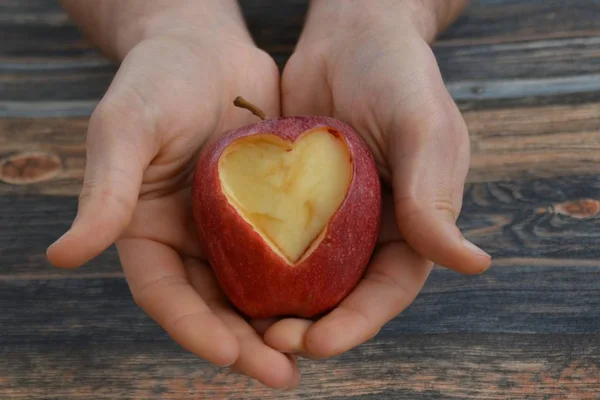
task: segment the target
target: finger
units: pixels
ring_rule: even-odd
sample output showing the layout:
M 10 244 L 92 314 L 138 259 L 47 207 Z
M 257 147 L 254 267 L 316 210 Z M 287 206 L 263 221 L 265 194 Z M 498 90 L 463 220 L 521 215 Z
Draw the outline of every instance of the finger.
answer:
M 86 163 L 83 186 L 80 194 L 77 215 L 70 229 L 48 249 L 48 258 L 54 265 L 67 268 L 80 266 L 113 244 L 131 220 L 137 201 L 145 167 L 149 164 L 156 151 L 148 131 L 152 129 L 144 115 L 148 114 L 127 97 L 115 93 L 106 96 L 92 115 L 89 126 L 86 147 Z
M 221 298 L 221 300 L 211 301 L 210 305 L 213 311 L 235 336 L 239 345 L 239 355 L 232 368 L 245 374 L 272 388 L 283 389 L 293 384 L 295 379 L 297 366 L 285 355 L 267 346 L 257 332 Z M 207 268 L 199 266 L 195 262 L 190 262 L 187 267 L 190 281 L 196 291 L 203 295 L 215 290 L 218 285 L 213 273 Z
M 432 264 L 403 243 L 393 243 L 385 246 L 376 254 L 364 278 L 350 295 L 335 309 L 309 328 L 304 337 L 304 350 L 315 357 L 323 358 L 338 355 L 374 337 L 384 325 L 410 305 L 416 297 L 431 271 Z M 286 338 L 280 337 L 279 341 L 281 345 Z M 296 341 L 296 335 L 288 333 Z
M 289 385 L 285 387 L 279 389 L 286 390 L 292 390 L 298 387 L 301 381 L 301 372 L 298 366 L 297 356 L 293 355 L 286 354 L 286 356 L 291 362 L 294 368 L 293 376 L 291 380 Z M 230 368 L 231 371 L 241 375 L 248 375 L 238 368 L 238 367 L 234 366 Z
M 456 224 L 461 207 L 464 185 L 469 166 L 469 137 L 464 120 L 446 89 L 432 54 L 424 61 L 429 67 L 423 69 L 424 76 L 416 81 L 424 85 L 418 90 L 411 88 L 410 106 L 396 111 L 391 121 L 390 155 L 397 225 L 404 239 L 418 252 L 434 262 L 463 273 L 480 273 L 489 267 L 491 260 L 488 254 L 463 238 Z
M 181 204 L 191 204 L 190 188 L 186 188 L 166 196 L 139 201 L 134 214 L 130 223 L 121 236 L 123 238 L 145 238 L 165 244 L 177 250 L 180 254 L 201 259 L 203 256 L 191 208 Z M 151 214 L 152 218 L 148 218 Z
M 211 310 L 190 284 L 181 259 L 174 250 L 165 245 L 145 239 L 122 239 L 117 243 L 119 254 L 128 283 L 135 301 L 144 311 L 168 332 L 171 337 L 185 349 L 217 365 L 231 365 L 237 360 L 239 353 L 238 343 L 234 335 Z M 214 293 L 208 293 L 207 302 Z
M 306 334 L 313 324 L 313 321 L 296 318 L 287 318 L 277 322 L 267 329 L 264 335 L 264 339 L 266 344 L 275 349 L 284 353 L 295 354 L 300 354 L 306 352 L 305 341 Z

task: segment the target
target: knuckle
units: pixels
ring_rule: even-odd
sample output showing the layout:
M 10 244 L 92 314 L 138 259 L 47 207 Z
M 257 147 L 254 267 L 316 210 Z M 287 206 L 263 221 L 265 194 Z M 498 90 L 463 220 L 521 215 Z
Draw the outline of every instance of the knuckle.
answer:
M 387 287 L 391 288 L 391 292 L 393 295 L 392 303 L 397 306 L 398 312 L 403 309 L 415 299 L 420 289 L 420 286 L 414 285 L 413 281 L 405 279 L 399 275 L 397 270 L 393 271 L 378 270 L 374 269 L 368 273 L 367 278 L 374 283 L 383 287 L 387 286 Z M 396 271 L 397 276 L 393 275 Z
M 92 114 L 90 121 L 90 125 L 100 128 L 107 127 L 116 127 L 140 122 L 145 118 L 146 114 L 145 110 L 148 102 L 143 97 L 134 87 L 128 87 L 124 89 L 120 89 L 120 93 L 105 96 L 100 102 Z M 110 132 L 110 129 L 99 129 L 102 131 Z
M 395 214 L 402 220 L 409 220 L 422 212 L 420 203 L 415 196 L 411 195 L 404 196 L 394 196 Z
M 97 183 L 95 180 L 91 179 L 87 179 L 83 182 L 81 190 L 78 197 L 78 201 L 80 205 L 89 202 L 89 201 L 92 197 L 94 192 L 96 191 Z
M 156 293 L 163 292 L 174 286 L 185 285 L 186 281 L 184 277 L 164 276 L 144 283 L 138 287 L 134 284 L 130 284 L 131 288 L 132 297 L 136 305 L 145 310 L 149 310 L 156 301 L 157 300 Z
M 453 221 L 453 222 L 457 220 L 459 211 L 458 210 L 455 203 L 452 198 L 447 196 L 445 196 L 436 198 L 432 203 L 432 206 L 436 213 L 441 214 L 449 220 Z
M 415 231 L 420 231 L 421 221 L 429 215 L 434 215 L 441 216 L 450 221 L 455 222 L 458 218 L 460 210 L 460 197 L 453 196 L 454 190 L 443 190 L 438 188 L 438 192 L 433 199 L 429 200 L 425 199 L 419 200 L 414 196 L 407 196 L 394 199 L 396 214 L 401 231 L 405 236 L 412 237 Z
M 178 315 L 176 314 L 172 316 L 168 317 L 164 323 L 164 326 L 167 331 L 176 331 L 180 327 L 185 325 L 185 322 L 191 320 L 196 317 L 201 316 L 205 313 L 205 311 L 200 310 Z
M 110 210 L 111 217 L 125 221 L 131 210 L 134 209 L 137 203 L 137 198 L 132 198 L 120 190 L 121 185 L 119 184 L 100 186 L 94 179 L 89 179 L 84 181 L 82 188 L 78 197 L 79 206 L 81 207 L 93 201 L 97 205 L 99 210 Z M 122 184 L 128 184 L 127 182 Z
M 404 286 L 402 281 L 398 279 L 391 274 L 383 271 L 373 270 L 368 273 L 367 277 L 372 281 L 378 284 L 393 287 L 396 291 L 398 288 L 400 293 L 405 293 L 407 290 L 409 288 Z
M 100 137 L 131 144 L 138 142 L 141 138 L 139 133 L 143 133 L 145 137 L 154 136 L 156 130 L 155 126 L 159 116 L 154 114 L 157 108 L 152 106 L 150 95 L 137 88 L 135 84 L 112 87 L 99 103 L 90 117 L 87 142 L 100 140 Z

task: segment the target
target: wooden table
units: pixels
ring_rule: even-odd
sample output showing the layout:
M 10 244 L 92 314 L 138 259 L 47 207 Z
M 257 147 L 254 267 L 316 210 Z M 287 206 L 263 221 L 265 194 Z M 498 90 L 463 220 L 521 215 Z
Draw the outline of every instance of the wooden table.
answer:
M 494 268 L 482 276 L 463 276 L 437 268 L 413 306 L 386 326 L 374 340 L 338 358 L 319 362 L 302 361 L 303 386 L 290 394 L 268 390 L 242 377 L 212 367 L 179 348 L 132 301 L 113 249 L 76 272 L 51 269 L 44 256 L 45 247 L 67 228 L 74 214 L 84 166 L 84 138 L 88 117 L 116 69 L 92 49 L 52 0 L 4 0 L 0 1 L 0 295 L 0 399 L 321 399 L 600 399 L 600 0 L 490 0 L 475 2 L 434 47 L 446 82 L 463 112 L 472 136 L 472 164 L 460 225 L 468 237 L 495 256 Z M 257 41 L 283 64 L 299 32 L 307 1 L 244 1 L 244 7 Z

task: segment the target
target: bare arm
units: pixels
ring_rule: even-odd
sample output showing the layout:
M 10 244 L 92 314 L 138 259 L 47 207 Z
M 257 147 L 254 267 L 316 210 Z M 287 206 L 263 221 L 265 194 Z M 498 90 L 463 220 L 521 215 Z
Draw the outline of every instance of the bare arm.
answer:
M 460 14 L 470 0 L 386 0 L 368 1 L 326 0 L 311 0 L 309 14 L 300 42 L 313 42 L 317 40 L 326 40 L 333 35 L 341 33 L 339 29 L 347 28 L 348 32 L 360 29 L 376 30 L 385 25 L 399 27 L 403 25 L 410 25 L 417 29 L 421 37 L 429 43 L 433 42 L 438 34 L 449 26 Z
M 226 32 L 242 37 L 249 38 L 236 0 L 204 0 L 200 1 L 188 0 L 105 0 L 101 1 L 91 0 L 58 0 L 84 33 L 104 52 L 113 59 L 120 60 L 140 41 L 157 34 L 183 36 L 201 33 L 208 35 Z
M 431 16 L 431 23 L 428 25 L 426 21 L 424 25 L 429 27 L 424 36 L 429 42 L 433 41 L 436 35 L 450 26 L 462 12 L 469 2 L 469 0 L 425 0 L 415 1 L 413 0 L 413 3 L 417 3 L 417 7 L 420 5 L 423 11 Z M 426 16 L 424 20 L 428 20 Z

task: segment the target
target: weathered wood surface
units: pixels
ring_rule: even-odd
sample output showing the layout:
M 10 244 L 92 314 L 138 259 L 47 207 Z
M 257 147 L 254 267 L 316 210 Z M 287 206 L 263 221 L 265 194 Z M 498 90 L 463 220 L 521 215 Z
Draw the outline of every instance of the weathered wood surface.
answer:
M 598 102 L 575 105 L 556 105 L 478 110 L 463 113 L 470 131 L 473 152 L 468 181 L 480 182 L 515 179 L 522 176 L 535 177 L 556 177 L 573 174 L 600 174 L 600 98 Z M 85 166 L 85 139 L 87 118 L 58 119 L 54 118 L 6 118 L 0 119 L 0 174 L 0 193 L 44 194 L 74 196 L 78 193 Z M 14 162 L 13 157 L 20 157 L 21 163 Z M 22 183 L 36 181 L 35 185 Z
M 113 248 L 81 270 L 67 271 L 52 269 L 45 260 L 44 250 L 72 221 L 85 162 L 85 134 L 87 118 L 117 70 L 87 43 L 53 0 L 2 0 L 0 8 L 0 399 L 320 399 L 600 399 L 600 2 L 596 0 L 475 0 L 455 25 L 441 36 L 434 49 L 447 85 L 463 112 L 472 137 L 472 166 L 459 225 L 468 237 L 494 255 L 494 267 L 483 276 L 467 277 L 436 268 L 415 304 L 383 329 L 374 340 L 338 358 L 326 361 L 302 361 L 303 385 L 291 393 L 274 392 L 226 371 L 214 369 L 177 347 L 131 300 Z M 242 0 L 242 4 L 255 38 L 283 67 L 301 28 L 307 0 Z
M 459 220 L 459 225 L 467 237 L 475 241 L 489 251 L 498 264 L 504 264 L 511 259 L 527 258 L 527 263 L 547 262 L 554 259 L 559 260 L 557 265 L 592 266 L 600 257 L 600 175 L 584 175 L 559 178 L 529 179 L 468 184 L 465 191 L 463 212 Z M 75 214 L 76 197 L 18 195 L 0 196 L 0 210 L 12 210 L 0 218 L 0 279 L 10 279 L 52 275 L 66 277 L 81 274 L 112 274 L 119 271 L 116 258 L 112 252 L 108 252 L 84 268 L 72 271 L 44 268 L 44 248 L 54 240 L 57 233 L 67 229 Z

